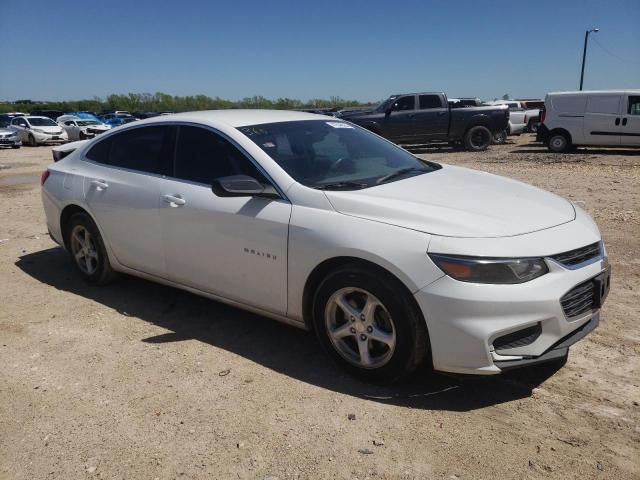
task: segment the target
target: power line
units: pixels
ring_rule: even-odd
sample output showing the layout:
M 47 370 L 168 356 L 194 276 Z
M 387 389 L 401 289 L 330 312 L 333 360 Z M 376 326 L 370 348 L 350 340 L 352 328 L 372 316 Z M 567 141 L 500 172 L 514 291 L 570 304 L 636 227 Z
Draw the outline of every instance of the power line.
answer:
M 602 45 L 595 37 L 591 39 L 606 53 L 626 63 L 628 63 L 640 65 L 640 62 L 636 61 L 634 61 L 623 58 L 616 54 L 612 52 L 607 48 L 603 45 Z

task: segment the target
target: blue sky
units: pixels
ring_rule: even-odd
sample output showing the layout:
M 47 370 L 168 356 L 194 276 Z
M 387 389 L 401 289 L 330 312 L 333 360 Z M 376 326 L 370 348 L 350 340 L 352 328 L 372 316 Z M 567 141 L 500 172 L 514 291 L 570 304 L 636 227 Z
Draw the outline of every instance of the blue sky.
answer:
M 412 91 L 443 90 L 451 96 L 478 96 L 487 100 L 508 93 L 515 97 L 540 97 L 549 91 L 577 89 L 584 32 L 591 25 L 601 29 L 590 41 L 584 88 L 640 88 L 640 0 L 430 1 L 327 0 L 318 2 L 290 1 L 118 0 L 80 1 L 0 0 L 0 44 L 4 53 L 0 71 L 0 101 L 27 98 L 43 100 L 79 99 L 116 93 L 160 91 L 176 95 L 203 94 L 233 99 L 256 95 L 305 99 L 335 96 L 366 101 L 386 98 L 389 94 Z

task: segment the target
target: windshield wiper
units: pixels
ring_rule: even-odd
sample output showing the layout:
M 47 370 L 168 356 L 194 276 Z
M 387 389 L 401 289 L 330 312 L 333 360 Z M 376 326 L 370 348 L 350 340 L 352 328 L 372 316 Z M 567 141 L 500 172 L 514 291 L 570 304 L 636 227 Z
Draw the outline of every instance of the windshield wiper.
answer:
M 315 189 L 322 190 L 345 189 L 360 189 L 368 187 L 368 184 L 360 182 L 350 181 L 343 181 L 339 182 L 320 184 L 314 187 Z
M 413 167 L 406 167 L 379 178 L 376 182 L 376 184 L 381 184 L 398 177 L 412 172 L 418 172 L 425 173 L 429 171 L 423 168 Z

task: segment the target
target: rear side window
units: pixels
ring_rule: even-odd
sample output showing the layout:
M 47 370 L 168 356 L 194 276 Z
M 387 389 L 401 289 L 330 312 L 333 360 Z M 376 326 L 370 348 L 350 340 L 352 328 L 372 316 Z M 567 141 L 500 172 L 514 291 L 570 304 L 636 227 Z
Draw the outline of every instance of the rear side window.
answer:
M 180 126 L 177 140 L 174 170 L 174 177 L 181 179 L 209 185 L 217 178 L 227 176 L 244 174 L 252 177 L 264 184 L 269 183 L 266 179 L 250 160 L 232 144 L 221 136 L 209 130 L 203 128 L 187 126 Z
M 171 127 L 163 126 L 148 126 L 124 131 L 99 142 L 87 152 L 86 157 L 92 160 L 103 164 L 135 170 L 148 173 L 160 174 L 166 170 L 165 165 L 169 165 L 170 151 L 169 144 Z
M 419 109 L 426 109 L 441 108 L 442 104 L 439 95 L 419 95 Z
M 560 114 L 575 115 L 582 115 L 585 113 L 586 105 L 586 96 L 582 95 L 563 95 L 551 97 L 551 104 L 554 110 Z
M 628 102 L 627 113 L 631 115 L 640 115 L 640 96 L 629 96 L 628 98 Z
M 594 96 L 590 96 L 587 103 L 587 113 L 608 114 L 618 114 L 620 103 L 620 95 L 596 95 Z

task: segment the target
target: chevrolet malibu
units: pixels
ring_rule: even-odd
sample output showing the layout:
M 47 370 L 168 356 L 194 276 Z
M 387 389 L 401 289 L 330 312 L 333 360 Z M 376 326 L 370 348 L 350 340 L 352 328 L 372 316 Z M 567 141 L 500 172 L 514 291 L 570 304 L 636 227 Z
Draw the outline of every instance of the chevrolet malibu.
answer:
M 408 375 L 425 362 L 441 371 L 471 374 L 495 374 L 517 367 L 565 360 L 572 345 L 598 326 L 600 308 L 609 290 L 610 270 L 598 227 L 581 208 L 557 196 L 521 182 L 463 168 L 421 160 L 371 132 L 335 118 L 301 112 L 232 110 L 178 114 L 151 118 L 104 133 L 91 141 L 76 142 L 75 150 L 42 173 L 42 196 L 50 236 L 68 251 L 80 275 L 91 284 L 107 284 L 119 272 L 177 287 L 313 331 L 329 355 L 349 372 L 370 381 L 393 381 Z

